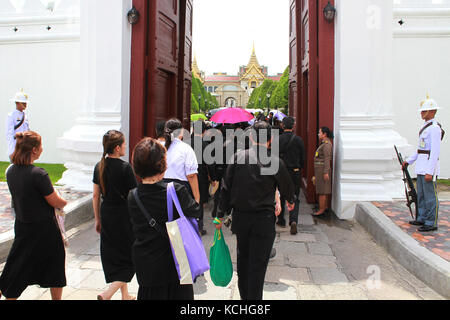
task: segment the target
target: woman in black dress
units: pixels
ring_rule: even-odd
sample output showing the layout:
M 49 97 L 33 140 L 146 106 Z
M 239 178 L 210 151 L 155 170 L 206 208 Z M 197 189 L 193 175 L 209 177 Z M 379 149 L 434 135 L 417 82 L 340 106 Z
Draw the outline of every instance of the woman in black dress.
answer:
M 158 230 L 151 226 L 146 216 L 139 208 L 132 192 L 128 196 L 129 209 L 135 237 L 132 254 L 139 286 L 138 300 L 194 300 L 193 285 L 181 285 L 175 265 L 167 233 L 165 229 L 165 224 L 168 220 L 167 201 L 167 188 L 168 182 L 163 180 L 165 172 L 167 168 L 166 151 L 165 147 L 156 140 L 149 138 L 144 138 L 135 148 L 133 154 L 133 166 L 136 174 L 142 178 L 142 183 L 137 186 L 137 194 L 143 205 L 162 230 Z M 174 181 L 175 190 L 185 217 L 198 218 L 201 212 L 200 206 L 194 199 L 186 186 Z M 177 212 L 174 208 L 174 220 L 179 217 Z
M 43 288 L 50 288 L 52 300 L 61 300 L 63 289 L 66 285 L 65 266 L 65 252 L 63 240 L 55 215 L 55 208 L 62 210 L 68 202 L 61 198 L 54 189 L 47 173 L 44 169 L 34 166 L 33 163 L 40 157 L 42 150 L 41 136 L 35 132 L 29 131 L 22 133 L 17 133 L 15 137 L 17 142 L 12 158 L 12 165 L 6 174 L 8 186 L 11 193 L 16 215 L 14 230 L 15 230 L 15 238 L 2 274 L 0 278 L 0 293 L 10 300 L 17 300 L 28 285 L 38 285 Z
M 93 202 L 96 230 L 100 235 L 100 243 L 101 259 L 106 282 L 111 284 L 108 290 L 97 296 L 98 300 L 109 300 L 120 288 L 123 300 L 132 300 L 136 298 L 129 295 L 127 283 L 131 282 L 135 272 L 131 257 L 131 249 L 134 239 L 127 204 L 127 197 L 130 190 L 136 187 L 136 179 L 132 168 L 130 164 L 120 159 L 126 153 L 126 142 L 123 134 L 119 131 L 111 130 L 106 133 L 103 138 L 104 152 L 101 161 L 95 166 L 93 181 L 94 185 L 93 196 Z M 100 206 L 100 196 L 103 200 Z

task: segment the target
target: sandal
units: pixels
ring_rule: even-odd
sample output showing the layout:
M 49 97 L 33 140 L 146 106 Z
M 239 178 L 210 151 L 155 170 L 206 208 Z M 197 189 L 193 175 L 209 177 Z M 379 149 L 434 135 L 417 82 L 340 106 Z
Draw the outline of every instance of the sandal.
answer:
M 311 215 L 314 217 L 322 217 L 326 215 L 327 214 L 327 210 L 323 211 L 322 213 L 318 213 L 318 211 L 312 213 Z

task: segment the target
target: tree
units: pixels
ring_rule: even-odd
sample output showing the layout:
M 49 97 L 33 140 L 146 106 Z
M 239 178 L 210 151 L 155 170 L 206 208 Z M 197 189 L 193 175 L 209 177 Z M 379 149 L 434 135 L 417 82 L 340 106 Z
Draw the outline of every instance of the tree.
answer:
M 270 100 L 271 108 L 279 109 L 281 111 L 286 114 L 288 113 L 289 97 L 289 67 L 287 67 L 284 72 L 283 75 L 278 83 L 276 88 L 274 90 Z
M 253 91 L 249 101 L 249 105 L 252 101 L 253 103 L 254 108 L 260 108 L 264 110 L 267 110 L 269 103 L 267 96 L 268 92 L 270 94 L 272 94 L 277 85 L 277 82 L 272 80 L 266 79 L 261 86 L 260 86 Z
M 197 103 L 198 107 L 198 111 L 200 111 L 200 112 L 205 110 L 205 106 L 204 101 L 205 91 L 203 86 L 200 80 L 193 75 L 192 78 L 192 86 L 191 91 L 193 98 Z
M 191 114 L 195 114 L 200 112 L 199 107 L 199 105 L 197 101 L 197 97 L 196 99 L 193 93 L 191 93 Z
M 197 112 L 206 113 L 209 109 L 214 108 L 218 106 L 218 102 L 216 98 L 211 93 L 206 91 L 201 81 L 193 75 L 192 75 L 191 98 L 191 113 L 194 112 L 194 104 L 197 108 Z

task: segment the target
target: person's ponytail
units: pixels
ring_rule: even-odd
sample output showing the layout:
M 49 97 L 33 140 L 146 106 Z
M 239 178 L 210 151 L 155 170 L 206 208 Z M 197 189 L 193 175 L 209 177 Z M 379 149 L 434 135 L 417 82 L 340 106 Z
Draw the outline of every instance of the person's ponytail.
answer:
M 173 135 L 174 132 L 179 129 L 183 129 L 182 124 L 180 120 L 176 118 L 169 119 L 166 123 L 164 130 L 164 137 L 166 141 L 165 144 L 166 149 L 169 150 L 170 147 L 175 137 Z
M 169 148 L 173 141 L 172 137 L 172 133 L 173 133 L 170 129 L 166 128 L 165 127 L 163 136 L 165 140 L 165 146 L 168 151 Z
M 104 151 L 102 157 L 102 158 L 99 164 L 99 177 L 100 189 L 103 196 L 106 194 L 104 177 L 105 167 L 106 151 Z

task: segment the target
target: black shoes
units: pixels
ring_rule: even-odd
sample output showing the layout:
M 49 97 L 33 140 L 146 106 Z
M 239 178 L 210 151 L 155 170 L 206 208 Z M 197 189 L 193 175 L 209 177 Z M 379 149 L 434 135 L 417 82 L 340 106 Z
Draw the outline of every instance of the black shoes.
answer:
M 269 259 L 273 259 L 276 255 L 276 249 L 274 248 L 272 248 Z
M 280 221 L 276 222 L 277 225 L 284 228 L 286 226 L 286 222 L 278 222 Z
M 419 226 L 418 231 L 421 232 L 425 232 L 436 231 L 438 229 L 437 227 L 427 226 L 422 222 L 414 221 L 409 221 L 409 224 L 415 226 Z
M 293 235 L 297 234 L 297 224 L 296 222 L 292 222 L 290 225 L 290 234 Z
M 425 225 L 418 228 L 419 233 L 420 232 L 428 232 L 435 231 L 439 228 L 435 227 L 429 226 L 426 226 Z

